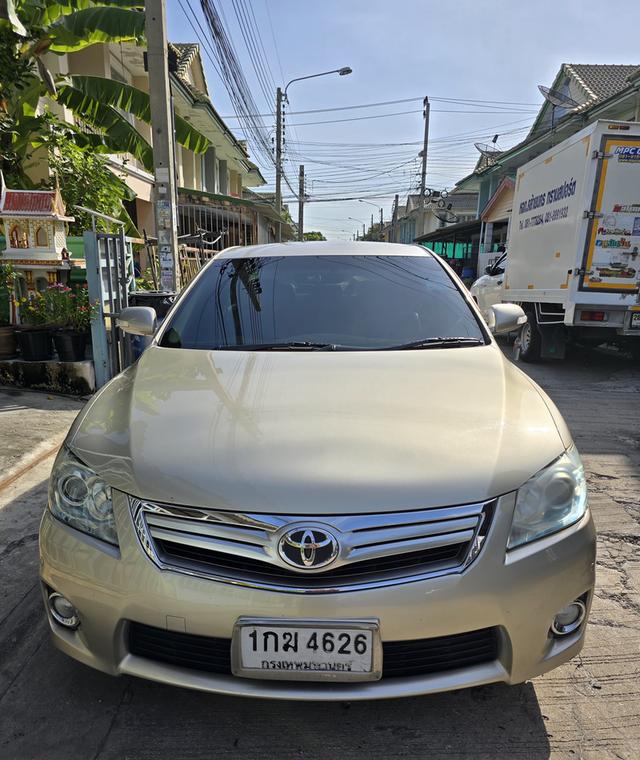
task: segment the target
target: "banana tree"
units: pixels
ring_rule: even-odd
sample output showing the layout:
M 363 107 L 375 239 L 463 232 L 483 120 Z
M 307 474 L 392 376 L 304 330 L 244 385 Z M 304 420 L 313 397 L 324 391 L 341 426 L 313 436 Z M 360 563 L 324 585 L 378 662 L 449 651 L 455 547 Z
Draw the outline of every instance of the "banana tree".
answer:
M 90 134 L 79 128 L 71 129 L 70 136 L 78 146 L 95 153 L 130 153 L 148 169 L 153 167 L 151 146 L 121 112 L 127 112 L 146 122 L 150 121 L 149 96 L 142 91 L 120 82 L 99 77 L 54 77 L 47 67 L 44 57 L 46 53 L 63 54 L 75 52 L 95 43 L 120 42 L 142 43 L 144 39 L 144 3 L 139 0 L 0 0 L 0 111 L 5 123 L 0 122 L 0 148 L 4 162 L 9 152 L 19 165 L 24 162 L 31 150 L 47 144 L 50 119 L 43 118 L 43 102 L 56 101 L 70 109 L 83 125 L 92 129 Z M 203 153 L 209 146 L 209 141 L 176 114 L 176 140 L 195 153 Z

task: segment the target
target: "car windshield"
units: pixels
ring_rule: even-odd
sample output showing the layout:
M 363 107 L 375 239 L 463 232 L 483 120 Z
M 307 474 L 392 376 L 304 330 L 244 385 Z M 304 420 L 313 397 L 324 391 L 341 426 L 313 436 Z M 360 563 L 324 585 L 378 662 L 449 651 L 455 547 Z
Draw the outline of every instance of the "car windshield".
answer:
M 453 347 L 484 344 L 486 340 L 476 316 L 445 269 L 431 255 L 384 256 L 360 255 L 219 258 L 210 264 L 194 286 L 184 297 L 163 334 L 160 345 L 175 348 L 231 350 L 235 349 L 258 350 L 299 349 L 366 350 L 400 348 Z

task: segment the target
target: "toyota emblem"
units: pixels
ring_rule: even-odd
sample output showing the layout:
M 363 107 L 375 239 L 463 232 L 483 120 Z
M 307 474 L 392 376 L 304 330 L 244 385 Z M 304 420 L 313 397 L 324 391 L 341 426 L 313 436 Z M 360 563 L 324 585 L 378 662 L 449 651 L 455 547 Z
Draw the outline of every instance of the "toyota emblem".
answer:
M 335 560 L 339 551 L 339 545 L 337 539 L 328 531 L 322 528 L 296 527 L 285 532 L 280 539 L 278 546 L 279 555 L 288 564 L 300 569 L 317 569 L 326 566 Z

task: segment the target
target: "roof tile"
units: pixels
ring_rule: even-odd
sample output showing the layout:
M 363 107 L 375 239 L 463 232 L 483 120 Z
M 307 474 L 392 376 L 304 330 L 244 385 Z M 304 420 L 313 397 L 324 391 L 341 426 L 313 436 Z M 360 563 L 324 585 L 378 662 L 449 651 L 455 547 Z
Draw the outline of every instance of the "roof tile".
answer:
M 46 191 L 7 190 L 1 212 L 7 215 L 11 214 L 24 215 L 39 215 L 64 216 L 65 211 L 64 206 L 55 190 Z
M 595 102 L 609 98 L 629 86 L 629 78 L 640 69 L 638 64 L 631 65 L 597 64 L 566 64 L 565 68 L 575 77 L 590 97 L 588 104 L 592 106 Z

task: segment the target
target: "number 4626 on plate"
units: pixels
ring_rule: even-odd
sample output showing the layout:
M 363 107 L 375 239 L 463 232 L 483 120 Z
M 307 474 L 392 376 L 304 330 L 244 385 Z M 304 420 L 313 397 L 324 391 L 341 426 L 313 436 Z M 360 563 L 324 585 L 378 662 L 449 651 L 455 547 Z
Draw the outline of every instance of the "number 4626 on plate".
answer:
M 378 621 L 281 620 L 277 619 L 240 618 L 235 625 L 232 643 L 232 670 L 235 676 L 264 679 L 354 681 L 377 680 L 382 676 L 382 652 Z

